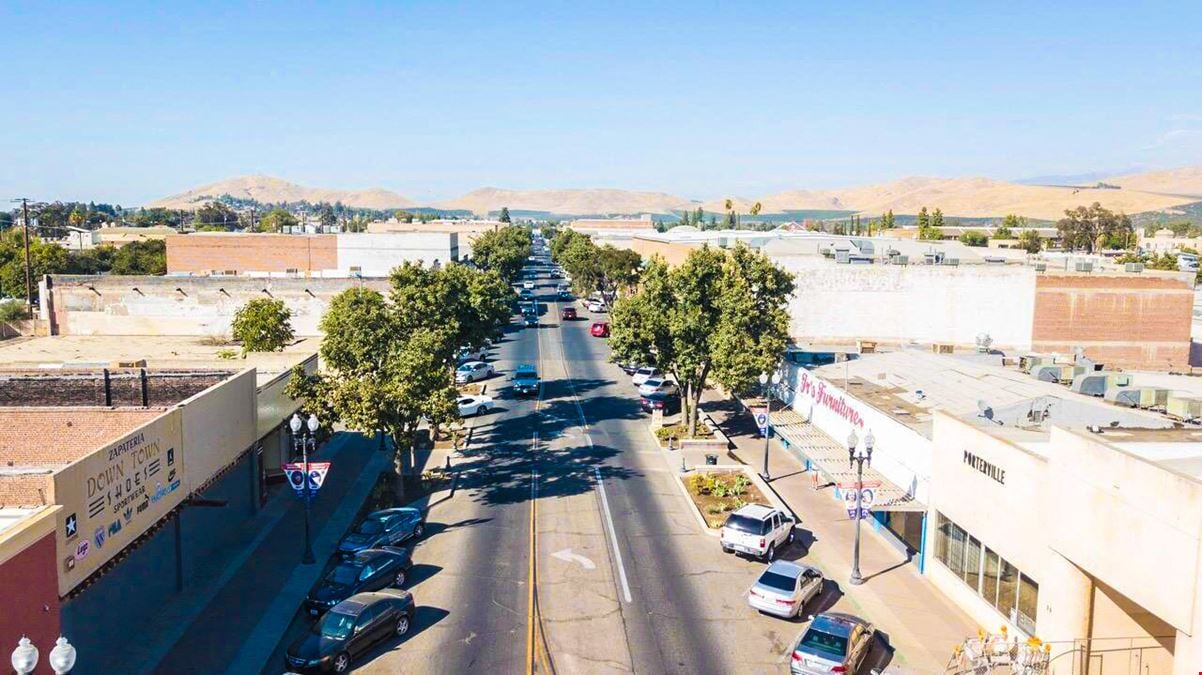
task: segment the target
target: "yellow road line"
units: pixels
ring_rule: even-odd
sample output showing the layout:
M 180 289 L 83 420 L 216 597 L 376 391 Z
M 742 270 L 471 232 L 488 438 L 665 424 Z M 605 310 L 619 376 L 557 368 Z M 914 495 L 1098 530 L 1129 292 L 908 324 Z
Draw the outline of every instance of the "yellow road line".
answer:
M 535 588 L 536 532 L 536 497 L 537 473 L 532 472 L 531 477 L 530 541 L 528 578 L 527 643 L 526 674 L 532 675 L 534 670 L 535 629 L 537 624 L 535 617 Z M 537 434 L 534 440 L 537 444 Z

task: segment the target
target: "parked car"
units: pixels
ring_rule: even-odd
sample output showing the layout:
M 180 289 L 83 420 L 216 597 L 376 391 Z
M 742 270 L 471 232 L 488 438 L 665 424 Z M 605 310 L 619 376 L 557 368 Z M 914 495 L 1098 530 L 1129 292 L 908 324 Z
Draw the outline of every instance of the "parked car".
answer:
M 742 507 L 729 515 L 721 531 L 721 544 L 724 551 L 747 554 L 771 561 L 775 556 L 777 549 L 792 542 L 794 521 L 792 517 L 772 507 L 758 504 L 751 504 Z
M 492 397 L 481 395 L 470 395 L 468 396 L 462 396 L 457 399 L 458 414 L 462 417 L 466 417 L 480 415 L 488 412 L 495 406 Z
M 599 301 L 589 301 L 587 308 L 590 312 L 599 313 L 605 312 L 606 310 L 604 303 Z
M 869 622 L 849 614 L 829 612 L 817 615 L 800 637 L 791 655 L 790 672 L 794 675 L 827 675 L 831 673 L 856 673 L 867 657 L 875 638 L 875 629 Z
M 539 379 L 536 368 L 532 365 L 527 364 L 517 365 L 513 379 L 513 390 L 516 396 L 524 396 L 537 395 L 539 388 Z
M 458 384 L 463 384 L 488 378 L 496 373 L 492 365 L 481 361 L 469 361 L 458 366 L 455 373 L 455 382 Z
M 311 617 L 317 617 L 335 605 L 357 593 L 380 590 L 389 587 L 402 588 L 413 565 L 409 549 L 392 547 L 384 547 L 364 550 L 339 563 L 309 592 L 304 603 L 306 611 Z
M 638 369 L 642 367 L 640 364 L 632 362 L 623 362 L 617 364 L 621 369 L 624 372 L 628 375 L 633 375 Z
M 817 569 L 810 566 L 782 560 L 771 562 L 748 592 L 748 605 L 762 612 L 785 618 L 793 618 L 800 615 L 805 604 L 818 595 L 823 585 L 823 574 Z
M 420 509 L 409 507 L 400 507 L 372 512 L 352 532 L 345 535 L 337 548 L 342 557 L 347 558 L 365 549 L 399 544 L 410 539 L 420 538 L 424 531 L 424 515 Z
M 666 415 L 671 415 L 680 412 L 681 406 L 681 399 L 679 395 L 675 393 L 670 394 L 661 392 L 657 392 L 644 396 L 640 397 L 640 407 L 647 412 L 652 412 L 657 409 L 662 411 Z
M 470 348 L 461 348 L 457 354 L 457 361 L 461 363 L 469 361 L 485 361 L 487 354 L 487 346 L 474 349 Z
M 679 388 L 675 382 L 661 376 L 659 377 L 653 377 L 646 380 L 638 387 L 638 393 L 642 396 L 646 396 L 657 392 L 672 393 L 674 394 L 679 393 Z
M 287 649 L 285 660 L 290 669 L 306 672 L 348 672 L 354 660 L 376 644 L 387 639 L 407 635 L 414 622 L 415 604 L 411 593 L 394 589 L 385 589 L 380 591 L 356 594 L 334 606 L 313 625 L 309 632 L 298 639 Z
M 593 337 L 607 338 L 610 334 L 610 328 L 608 322 L 594 322 L 590 328 L 590 332 Z
M 640 386 L 649 379 L 660 377 L 662 374 L 657 367 L 643 366 L 635 370 L 632 376 L 632 382 L 636 387 Z

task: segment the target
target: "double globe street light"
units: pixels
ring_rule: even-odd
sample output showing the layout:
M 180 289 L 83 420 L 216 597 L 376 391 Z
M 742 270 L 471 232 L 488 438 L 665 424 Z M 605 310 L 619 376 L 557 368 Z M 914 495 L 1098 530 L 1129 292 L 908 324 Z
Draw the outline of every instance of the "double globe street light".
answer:
M 19 641 L 11 656 L 11 664 L 17 675 L 30 675 L 37 665 L 39 658 L 39 651 L 26 636 L 22 636 Z M 77 656 L 75 648 L 70 644 L 66 638 L 60 635 L 56 641 L 55 647 L 51 650 L 48 658 L 49 664 L 56 675 L 66 675 L 74 668 Z
M 858 439 L 853 428 L 847 440 L 849 456 L 849 465 L 855 465 L 857 469 L 857 480 L 855 486 L 856 493 L 855 524 L 855 537 L 852 572 L 849 581 L 851 585 L 859 585 L 864 582 L 860 572 L 860 552 L 861 528 L 860 523 L 863 513 L 862 503 L 863 487 L 863 470 L 866 462 L 870 467 L 875 438 L 870 429 L 865 437 L 862 450 L 858 448 Z
M 771 434 L 771 425 L 770 416 L 771 412 L 772 390 L 769 390 L 768 385 L 770 380 L 774 390 L 781 381 L 781 375 L 778 369 L 770 376 L 766 373 L 762 373 L 758 378 L 764 394 L 766 410 L 765 409 L 764 440 L 764 449 L 762 478 L 766 481 L 770 481 L 769 464 L 769 442 Z
M 303 458 L 304 478 L 304 550 L 301 564 L 315 564 L 315 556 L 312 549 L 310 529 L 310 505 L 312 494 L 310 476 L 309 453 L 310 444 L 316 451 L 316 433 L 320 425 L 317 416 L 312 414 L 304 422 L 299 414 L 294 414 L 289 421 L 294 447 L 294 455 L 298 446 Z M 302 426 L 307 426 L 308 433 L 301 435 Z

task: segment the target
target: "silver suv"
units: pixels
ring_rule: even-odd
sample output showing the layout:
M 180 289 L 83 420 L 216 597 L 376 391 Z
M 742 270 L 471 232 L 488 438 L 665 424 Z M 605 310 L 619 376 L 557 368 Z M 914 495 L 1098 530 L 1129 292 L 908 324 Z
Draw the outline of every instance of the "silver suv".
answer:
M 769 561 L 774 558 L 777 550 L 793 541 L 793 528 L 795 521 L 791 516 L 777 509 L 765 505 L 753 504 L 738 509 L 728 517 L 721 531 L 721 544 L 724 551 L 741 553 L 761 558 Z

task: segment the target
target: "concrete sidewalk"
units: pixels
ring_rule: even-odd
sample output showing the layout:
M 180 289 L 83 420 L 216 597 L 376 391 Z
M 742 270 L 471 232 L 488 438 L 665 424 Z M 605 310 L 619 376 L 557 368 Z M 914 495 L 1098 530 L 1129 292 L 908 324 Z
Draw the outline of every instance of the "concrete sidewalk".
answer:
M 905 554 L 877 533 L 869 522 L 862 523 L 860 567 L 866 582 L 857 587 L 849 584 L 854 538 L 854 522 L 849 519 L 841 502 L 833 498 L 832 488 L 813 489 L 812 474 L 805 472 L 805 464 L 773 439 L 770 444 L 769 461 L 772 488 L 800 519 L 798 542 L 807 550 L 802 560 L 822 570 L 827 577 L 837 583 L 840 596 L 830 609 L 856 614 L 873 622 L 885 634 L 894 651 L 887 673 L 943 673 L 956 645 L 977 633 L 976 623 L 925 580 Z M 737 412 L 733 402 L 706 394 L 701 410 L 710 414 L 735 445 L 731 455 L 760 472 L 763 459 L 763 442 L 749 413 Z

